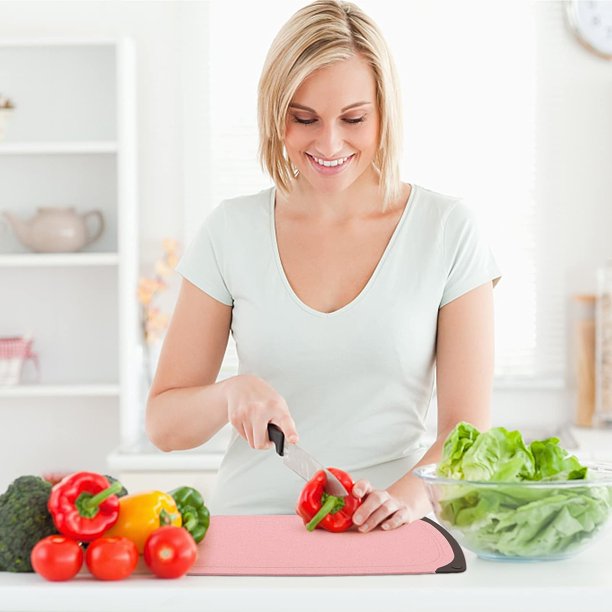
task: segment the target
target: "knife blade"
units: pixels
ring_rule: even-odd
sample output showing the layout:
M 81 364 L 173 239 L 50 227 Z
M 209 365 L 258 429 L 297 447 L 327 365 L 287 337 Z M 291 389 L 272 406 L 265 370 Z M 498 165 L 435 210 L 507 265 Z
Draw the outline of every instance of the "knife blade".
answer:
M 285 465 L 305 480 L 308 481 L 320 470 L 324 470 L 327 476 L 326 492 L 336 496 L 346 496 L 350 494 L 335 475 L 328 470 L 298 445 L 285 443 L 285 436 L 281 429 L 273 423 L 268 423 L 268 435 L 270 439 L 275 445 L 276 453 L 282 457 Z

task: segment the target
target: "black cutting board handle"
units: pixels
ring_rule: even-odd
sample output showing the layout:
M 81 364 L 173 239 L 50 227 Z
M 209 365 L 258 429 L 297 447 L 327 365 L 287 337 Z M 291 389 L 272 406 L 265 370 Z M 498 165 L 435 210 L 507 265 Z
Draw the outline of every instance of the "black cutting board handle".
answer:
M 436 569 L 436 573 L 455 573 L 464 572 L 466 569 L 466 563 L 463 551 L 458 543 L 450 533 L 439 524 L 426 517 L 422 517 L 421 520 L 428 523 L 438 530 L 445 538 L 449 543 L 454 553 L 454 557 L 452 561 L 446 565 Z

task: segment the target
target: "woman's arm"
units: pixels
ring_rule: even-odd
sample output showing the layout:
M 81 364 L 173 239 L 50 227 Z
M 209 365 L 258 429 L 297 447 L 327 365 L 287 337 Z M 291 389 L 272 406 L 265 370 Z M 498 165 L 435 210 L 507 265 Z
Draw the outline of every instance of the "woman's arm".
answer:
M 271 444 L 267 432 L 267 424 L 272 421 L 279 426 L 291 442 L 297 442 L 298 437 L 297 429 L 284 398 L 264 380 L 254 375 L 238 375 L 216 382 L 228 342 L 233 308 L 218 301 L 183 278 L 178 301 L 162 349 L 157 370 L 148 398 L 146 416 L 146 431 L 153 444 L 165 451 L 194 448 L 206 442 L 229 422 L 253 449 L 267 449 Z
M 228 380 L 216 382 L 228 341 L 232 312 L 232 308 L 216 300 L 183 278 L 177 303 L 163 345 L 157 369 L 148 398 L 146 414 L 146 428 L 148 436 L 156 446 L 165 451 L 193 448 L 207 441 L 228 422 L 227 400 L 225 386 Z
M 459 421 L 468 421 L 480 430 L 490 429 L 490 410 L 494 365 L 494 320 L 492 283 L 488 282 L 445 305 L 439 312 L 436 356 L 438 419 L 437 436 L 448 433 Z
M 436 369 L 438 416 L 437 439 L 414 467 L 430 463 L 437 463 L 441 458 L 444 440 L 458 422 L 466 420 L 482 431 L 490 428 L 490 407 L 494 366 L 494 323 L 492 282 L 489 282 L 474 289 L 445 305 L 439 310 L 436 355 Z M 375 491 L 376 497 L 370 494 L 362 506 L 360 514 L 368 515 L 368 531 L 380 523 L 388 522 L 390 529 L 419 518 L 431 511 L 424 485 L 411 471 L 383 491 Z M 361 490 L 362 494 L 373 490 L 366 480 L 355 484 L 356 495 Z

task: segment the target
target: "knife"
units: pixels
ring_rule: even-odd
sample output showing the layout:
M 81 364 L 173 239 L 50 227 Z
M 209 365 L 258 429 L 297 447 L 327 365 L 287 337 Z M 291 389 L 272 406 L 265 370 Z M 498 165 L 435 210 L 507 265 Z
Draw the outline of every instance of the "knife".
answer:
M 285 444 L 285 436 L 281 429 L 273 423 L 268 423 L 268 435 L 270 439 L 275 445 L 276 453 L 282 457 L 285 465 L 305 480 L 308 481 L 320 470 L 324 470 L 327 477 L 326 492 L 336 496 L 347 496 L 349 493 L 339 480 L 328 470 L 318 462 L 309 454 L 300 447 L 294 444 Z

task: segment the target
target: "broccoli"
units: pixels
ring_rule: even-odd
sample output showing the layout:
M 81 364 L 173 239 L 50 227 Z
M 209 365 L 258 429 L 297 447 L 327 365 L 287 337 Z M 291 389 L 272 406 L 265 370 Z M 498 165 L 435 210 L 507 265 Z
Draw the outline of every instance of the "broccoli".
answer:
M 47 536 L 58 533 L 47 507 L 47 503 L 51 489 L 51 484 L 40 477 L 28 475 L 19 477 L 10 485 L 4 494 L 0 495 L 0 570 L 15 572 L 33 572 L 30 557 L 31 551 L 37 542 Z

